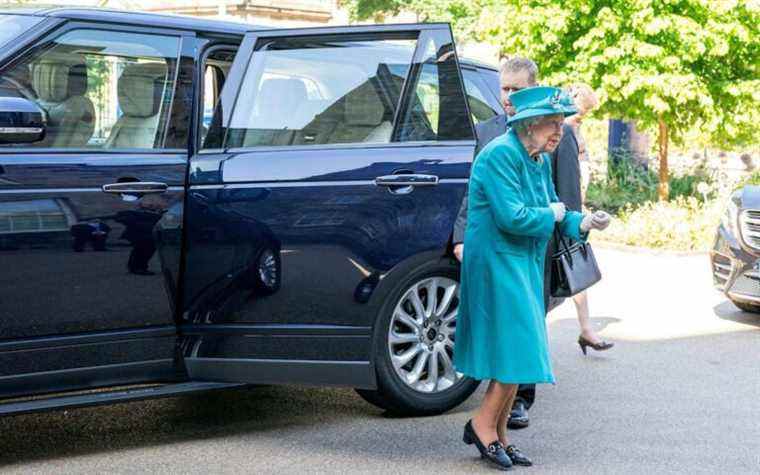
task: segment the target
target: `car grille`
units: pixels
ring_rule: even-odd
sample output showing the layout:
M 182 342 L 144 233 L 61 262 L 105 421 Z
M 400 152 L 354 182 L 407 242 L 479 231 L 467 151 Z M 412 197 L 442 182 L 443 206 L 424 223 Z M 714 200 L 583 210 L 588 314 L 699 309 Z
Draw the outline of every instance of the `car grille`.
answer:
M 719 289 L 724 290 L 732 272 L 731 261 L 727 258 L 719 254 L 714 254 L 712 263 L 714 283 Z
M 755 250 L 760 250 L 760 210 L 746 210 L 741 213 L 740 218 L 741 235 L 744 242 L 747 246 Z
M 736 293 L 748 296 L 760 296 L 760 282 L 758 282 L 758 274 L 754 271 L 748 271 L 738 277 L 731 287 L 730 291 Z

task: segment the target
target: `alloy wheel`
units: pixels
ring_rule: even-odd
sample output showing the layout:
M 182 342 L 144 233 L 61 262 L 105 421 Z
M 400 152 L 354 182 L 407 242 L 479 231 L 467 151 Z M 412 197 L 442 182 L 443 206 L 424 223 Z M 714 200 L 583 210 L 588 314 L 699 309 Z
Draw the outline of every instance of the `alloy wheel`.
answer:
M 459 283 L 447 277 L 428 277 L 411 286 L 402 296 L 395 307 L 391 320 L 387 339 L 391 362 L 398 377 L 411 389 L 427 394 L 443 392 L 463 380 L 464 375 L 455 371 L 453 363 L 453 351 L 455 339 L 456 321 L 459 305 Z

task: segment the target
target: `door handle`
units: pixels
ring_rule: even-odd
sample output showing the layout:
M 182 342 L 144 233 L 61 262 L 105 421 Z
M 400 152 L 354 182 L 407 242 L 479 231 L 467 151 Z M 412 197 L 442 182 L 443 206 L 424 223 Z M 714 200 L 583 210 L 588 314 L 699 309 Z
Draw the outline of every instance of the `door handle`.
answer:
M 377 186 L 398 187 L 406 187 L 410 186 L 414 187 L 421 186 L 436 186 L 439 182 L 439 177 L 434 175 L 418 174 L 396 174 L 394 175 L 386 175 L 375 178 L 375 183 Z
M 118 183 L 106 184 L 102 186 L 102 191 L 105 193 L 118 194 L 132 194 L 136 195 L 153 194 L 165 193 L 168 189 L 168 185 L 164 183 L 154 182 L 124 182 Z

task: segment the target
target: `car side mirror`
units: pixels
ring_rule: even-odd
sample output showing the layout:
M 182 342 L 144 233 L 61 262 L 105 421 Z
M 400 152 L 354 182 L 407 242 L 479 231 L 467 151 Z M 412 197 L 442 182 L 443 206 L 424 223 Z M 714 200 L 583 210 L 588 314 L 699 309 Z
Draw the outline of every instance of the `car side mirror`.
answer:
M 46 131 L 46 116 L 44 111 L 36 104 L 28 99 L 15 97 L 0 97 L 0 144 L 18 144 L 39 142 L 44 139 Z

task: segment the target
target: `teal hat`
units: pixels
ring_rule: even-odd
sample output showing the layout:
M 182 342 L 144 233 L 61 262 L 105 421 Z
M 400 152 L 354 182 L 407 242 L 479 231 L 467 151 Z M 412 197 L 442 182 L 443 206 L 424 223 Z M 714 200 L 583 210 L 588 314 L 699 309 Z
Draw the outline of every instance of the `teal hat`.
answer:
M 511 124 L 517 121 L 530 118 L 549 115 L 562 114 L 566 117 L 577 113 L 577 109 L 569 95 L 559 88 L 543 86 L 524 88 L 509 95 L 509 99 L 516 111 L 515 115 L 509 117 L 507 123 Z

